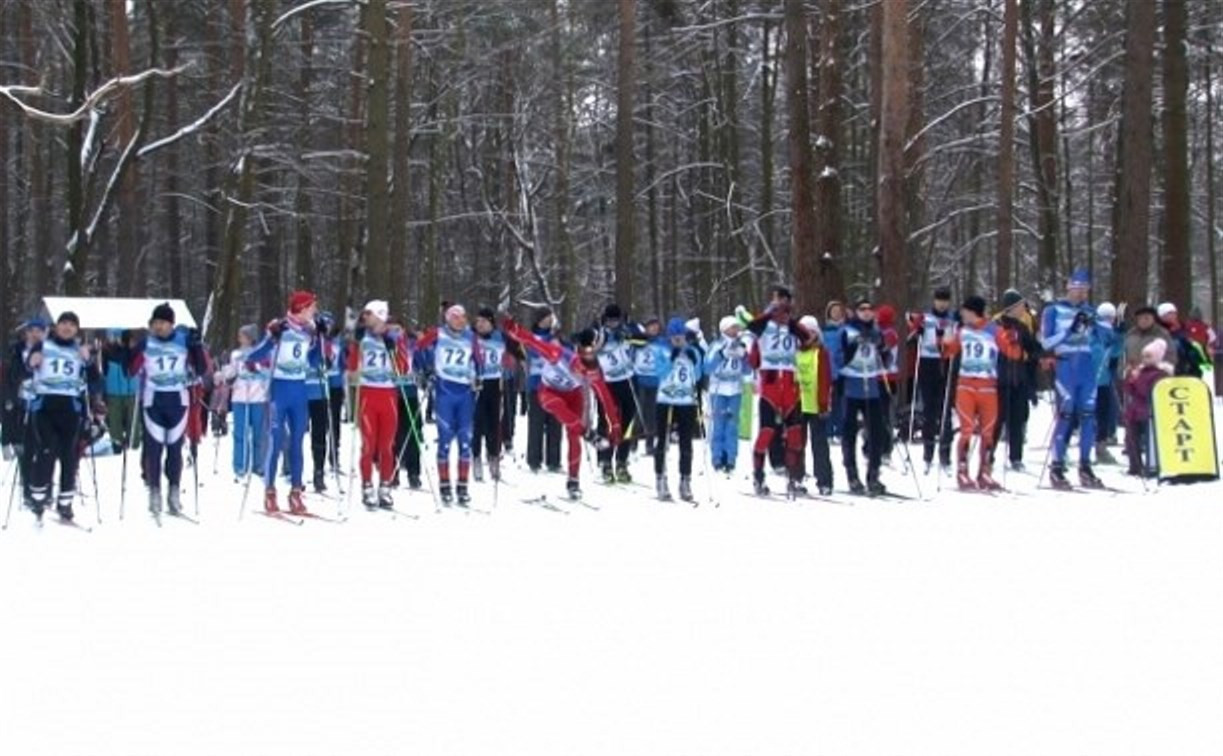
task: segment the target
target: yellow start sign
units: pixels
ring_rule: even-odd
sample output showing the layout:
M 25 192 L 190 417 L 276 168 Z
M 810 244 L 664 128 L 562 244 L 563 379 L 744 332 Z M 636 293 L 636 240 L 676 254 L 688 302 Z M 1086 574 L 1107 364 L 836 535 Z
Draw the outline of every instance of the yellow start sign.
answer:
M 1160 479 L 1176 482 L 1187 482 L 1218 479 L 1219 473 L 1211 396 L 1207 386 L 1201 379 L 1181 376 L 1164 378 L 1154 385 L 1151 398 L 1153 431 Z

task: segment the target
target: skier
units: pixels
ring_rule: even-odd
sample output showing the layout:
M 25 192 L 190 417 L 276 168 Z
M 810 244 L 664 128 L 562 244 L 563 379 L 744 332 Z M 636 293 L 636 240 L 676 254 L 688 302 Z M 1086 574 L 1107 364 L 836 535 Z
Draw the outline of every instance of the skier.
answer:
M 959 357 L 959 369 L 955 392 L 955 407 L 959 421 L 959 433 L 957 461 L 957 482 L 960 489 L 992 491 L 1002 489 L 992 476 L 991 455 L 995 439 L 998 414 L 998 359 L 1000 354 L 1011 360 L 1019 359 L 1022 353 L 1013 331 L 999 327 L 985 317 L 986 303 L 983 297 L 972 295 L 965 299 L 960 308 L 961 327 L 949 338 L 944 341 L 944 351 L 951 358 Z M 979 434 L 980 440 L 978 477 L 974 480 L 970 473 L 969 454 L 973 436 Z
M 542 353 L 527 346 L 528 374 L 526 387 L 528 418 L 527 464 L 532 473 L 537 473 L 546 462 L 547 471 L 558 473 L 562 470 L 560 459 L 561 425 L 554 416 L 544 411 L 539 401 L 539 392 L 541 385 L 541 377 L 548 363 Z M 535 310 L 530 332 L 536 340 L 548 344 L 555 342 L 558 323 L 552 311 L 545 306 Z
M 654 360 L 660 379 L 654 425 L 658 432 L 654 450 L 654 467 L 657 497 L 664 501 L 671 499 L 666 471 L 666 458 L 671 431 L 675 429 L 679 446 L 679 497 L 685 501 L 693 501 L 691 482 L 692 464 L 692 442 L 698 427 L 698 404 L 704 358 L 700 348 L 691 343 L 690 332 L 681 318 L 673 318 L 668 321 L 666 332 L 668 343 L 650 345 L 656 352 Z
M 634 361 L 635 389 L 640 408 L 641 427 L 634 432 L 634 436 L 645 436 L 645 454 L 652 456 L 654 448 L 656 431 L 654 424 L 659 377 L 653 361 L 657 351 L 649 347 L 654 344 L 666 344 L 666 339 L 662 332 L 662 324 L 658 318 L 651 316 L 644 321 L 640 335 L 632 341 Z
M 813 337 L 792 317 L 788 291 L 782 297 L 776 294 L 765 312 L 751 321 L 748 328 L 755 337 L 749 356 L 750 365 L 758 372 L 759 414 L 759 429 L 753 451 L 753 482 L 756 495 L 766 495 L 770 492 L 765 482 L 764 459 L 775 436 L 784 434 L 784 461 L 788 479 L 787 489 L 790 496 L 805 494 L 800 482 L 803 447 L 802 413 L 799 404 L 799 391 L 795 371 L 797 350 Z
M 33 377 L 27 366 L 27 359 L 34 348 L 46 339 L 47 323 L 39 318 L 34 318 L 26 322 L 20 329 L 20 338 L 11 346 L 5 376 L 3 404 L 4 411 L 0 421 L 0 442 L 5 460 L 15 459 L 22 487 L 22 500 L 27 507 L 31 507 L 30 474 L 30 464 L 34 449 L 34 441 L 30 420 L 31 403 L 34 398 Z
M 711 417 L 710 450 L 714 469 L 729 474 L 735 470 L 738 448 L 738 420 L 741 408 L 743 385 L 751 370 L 747 357 L 748 347 L 741 335 L 739 320 L 732 316 L 725 316 L 719 323 L 720 337 L 711 345 L 706 358 L 706 373 L 709 378 L 710 412 Z
M 322 363 L 321 323 L 316 323 L 317 301 L 313 292 L 295 291 L 290 295 L 286 317 L 269 322 L 263 342 L 247 355 L 248 364 L 270 359 L 272 372 L 269 392 L 270 444 L 263 466 L 265 485 L 265 510 L 269 513 L 279 512 L 275 482 L 278 465 L 282 452 L 288 458 L 291 488 L 288 498 L 289 512 L 296 514 L 308 513 L 303 501 L 303 454 L 302 445 L 308 422 L 308 405 L 305 381 L 309 368 Z
M 816 317 L 808 315 L 800 319 L 800 324 L 814 337 L 798 351 L 796 361 L 804 428 L 812 453 L 812 471 L 815 478 L 818 492 L 822 496 L 830 496 L 833 491 L 833 471 L 830 459 L 829 437 L 830 415 L 832 396 L 832 360 L 829 352 L 823 343 L 822 332 Z
M 250 361 L 248 357 L 258 336 L 258 329 L 254 324 L 241 326 L 238 332 L 238 347 L 231 353 L 229 363 L 222 369 L 222 377 L 231 384 L 230 403 L 233 414 L 233 454 L 232 463 L 235 481 L 242 479 L 263 462 L 265 454 L 266 427 L 265 422 L 270 376 L 270 358 L 257 362 Z
M 614 448 L 622 440 L 621 421 L 609 388 L 603 379 L 598 357 L 598 331 L 590 327 L 576 336 L 576 349 L 553 339 L 545 339 L 533 331 L 528 331 L 508 317 L 501 324 L 504 332 L 534 352 L 544 363 L 539 375 L 540 385 L 537 396 L 540 407 L 565 428 L 568 442 L 568 479 L 566 484 L 568 496 L 574 500 L 581 498 L 580 478 L 581 444 L 584 437 L 596 440 L 605 448 Z M 602 436 L 586 424 L 587 391 L 593 391 L 600 406 L 606 407 L 610 415 L 606 420 L 608 436 Z
M 152 309 L 148 335 L 136 343 L 127 353 L 128 374 L 139 379 L 144 441 L 142 460 L 143 477 L 148 489 L 150 513 L 158 517 L 162 510 L 161 482 L 163 469 L 168 486 L 165 504 L 170 515 L 182 514 L 180 489 L 183 466 L 183 445 L 189 421 L 189 413 L 193 410 L 191 385 L 194 379 L 207 377 L 209 372 L 208 358 L 203 348 L 198 330 L 177 326 L 175 313 L 167 301 Z
M 883 383 L 886 370 L 886 359 L 883 335 L 874 322 L 874 310 L 870 300 L 862 299 L 856 303 L 853 317 L 846 321 L 838 336 L 839 368 L 838 378 L 845 401 L 842 430 L 842 454 L 850 489 L 855 494 L 868 493 L 873 496 L 883 495 L 887 490 L 878 478 L 883 446 L 881 442 L 889 431 L 886 426 L 881 396 L 885 389 Z M 860 418 L 866 427 L 867 484 L 864 488 L 858 474 L 857 459 L 855 447 Z
M 640 424 L 632 380 L 635 372 L 629 342 L 633 337 L 633 329 L 626 321 L 619 305 L 612 303 L 605 307 L 598 325 L 600 331 L 598 357 L 604 379 L 611 393 L 618 417 L 627 418 L 626 427 L 631 435 L 635 435 Z M 627 465 L 631 444 L 621 443 L 613 447 L 599 450 L 598 457 L 604 483 L 630 483 L 632 478 Z M 601 405 L 599 433 L 608 436 L 607 419 L 611 414 L 609 406 Z M 616 466 L 613 471 L 613 458 Z
M 416 345 L 419 350 L 433 349 L 433 364 L 437 378 L 434 415 L 438 430 L 438 446 L 437 455 L 440 499 L 447 507 L 454 501 L 465 509 L 470 501 L 468 486 L 472 454 L 471 446 L 476 398 L 480 390 L 480 377 L 484 368 L 484 358 L 475 333 L 469 326 L 466 311 L 462 305 L 454 304 L 445 311 L 445 323 L 439 328 L 429 329 Z M 451 444 L 457 442 L 459 459 L 457 487 L 452 488 L 449 459 Z
M 897 402 L 891 401 L 900 389 L 900 369 L 898 356 L 899 334 L 895 327 L 896 317 L 895 307 L 884 303 L 877 310 L 877 324 L 882 334 L 884 343 L 885 374 L 883 380 L 884 391 L 880 394 L 885 425 L 888 431 L 881 440 L 882 446 L 881 454 L 885 461 L 889 461 L 893 448 L 892 430 L 895 426 L 895 413 L 898 409 Z
M 927 475 L 931 470 L 937 438 L 940 465 L 945 473 L 950 469 L 952 436 L 951 432 L 948 382 L 954 380 L 949 359 L 942 347 L 943 340 L 953 334 L 956 326 L 954 316 L 950 309 L 951 291 L 943 286 L 934 292 L 932 308 L 910 319 L 909 343 L 917 346 L 918 356 L 916 392 L 911 398 L 912 402 L 920 399 L 922 410 L 923 459 Z
M 400 486 L 401 472 L 406 472 L 409 489 L 418 490 L 422 487 L 421 474 L 421 460 L 423 437 L 423 421 L 418 382 L 423 379 L 417 367 L 427 363 L 422 354 L 415 349 L 417 340 L 412 332 L 405 332 L 405 346 L 408 356 L 408 361 L 404 369 L 395 375 L 395 383 L 398 401 L 398 420 L 395 438 L 395 446 L 398 456 L 397 467 L 391 481 L 392 489 Z
M 1019 472 L 1024 470 L 1023 455 L 1030 404 L 1036 404 L 1036 370 L 1041 348 L 1033 332 L 1034 322 L 1021 293 L 1010 288 L 1002 296 L 1002 311 L 993 319 L 999 328 L 1011 332 L 1010 340 L 1020 346 L 1019 358 L 1012 359 L 1005 354 L 999 354 L 998 362 L 999 422 L 995 427 L 993 446 L 995 453 L 1005 428 L 1010 469 Z
M 70 522 L 74 516 L 72 504 L 75 495 L 81 431 L 90 411 L 97 417 L 105 417 L 105 406 L 100 398 L 101 376 L 90 349 L 78 340 L 79 320 L 75 313 L 66 310 L 57 317 L 54 329 L 48 337 L 30 347 L 25 363 L 32 376 L 33 395 L 30 401 L 31 450 L 30 465 L 30 507 L 39 519 L 50 504 L 55 463 L 59 462 L 60 480 L 56 509 L 61 520 Z
M 1174 367 L 1164 359 L 1167 352 L 1166 342 L 1161 339 L 1154 339 L 1142 349 L 1142 365 L 1129 368 L 1125 380 L 1126 405 L 1124 418 L 1126 430 L 1126 452 L 1128 456 L 1128 476 L 1155 477 L 1158 473 L 1150 448 L 1151 394 L 1157 381 L 1174 374 Z
M 1072 487 L 1066 477 L 1066 457 L 1073 425 L 1077 418 L 1080 435 L 1080 482 L 1084 487 L 1099 488 L 1104 486 L 1091 468 L 1091 456 L 1095 440 L 1097 372 L 1108 367 L 1093 360 L 1093 342 L 1098 339 L 1095 312 L 1088 303 L 1089 275 L 1082 269 L 1075 271 L 1070 278 L 1066 297 L 1047 306 L 1042 314 L 1041 342 L 1046 351 L 1051 351 L 1056 359 L 1055 380 L 1058 413 L 1055 426 L 1049 477 L 1054 488 L 1067 489 Z
M 338 421 L 333 422 L 340 406 L 334 402 L 333 394 L 338 386 L 342 404 L 342 374 L 343 352 L 336 349 L 340 345 L 331 337 L 336 323 L 331 313 L 323 312 L 317 318 L 323 358 L 320 365 L 308 367 L 306 379 L 306 389 L 309 415 L 310 437 L 313 471 L 312 485 L 315 493 L 321 494 L 328 490 L 325 481 L 328 456 L 334 469 L 338 450 L 332 432 L 338 433 Z
M 1097 416 L 1095 445 L 1097 462 L 1101 464 L 1114 464 L 1115 460 L 1107 448 L 1109 443 L 1115 442 L 1119 412 L 1117 391 L 1114 383 L 1119 370 L 1119 365 L 1124 351 L 1121 337 L 1116 329 L 1117 309 L 1111 302 L 1103 302 L 1096 309 L 1096 327 L 1099 338 L 1093 345 L 1093 359 L 1100 366 L 1096 374 L 1096 412 Z
M 398 326 L 389 326 L 389 306 L 384 300 L 373 300 L 366 305 L 347 356 L 346 369 L 358 387 L 358 417 L 361 435 L 360 471 L 362 484 L 362 502 L 367 509 L 392 508 L 391 482 L 395 466 L 395 441 L 398 424 L 398 393 L 394 377 L 407 371 L 408 356 L 404 334 Z M 375 458 L 378 464 L 379 484 L 376 494 L 373 484 L 373 469 Z
M 481 387 L 476 404 L 473 441 L 473 476 L 478 483 L 484 479 L 483 450 L 487 450 L 489 477 L 495 481 L 500 480 L 500 464 L 504 407 L 503 384 L 504 370 L 509 353 L 520 349 L 515 342 L 507 340 L 504 334 L 496 327 L 495 314 L 490 308 L 480 308 L 476 318 L 475 329 L 484 356 L 481 374 Z

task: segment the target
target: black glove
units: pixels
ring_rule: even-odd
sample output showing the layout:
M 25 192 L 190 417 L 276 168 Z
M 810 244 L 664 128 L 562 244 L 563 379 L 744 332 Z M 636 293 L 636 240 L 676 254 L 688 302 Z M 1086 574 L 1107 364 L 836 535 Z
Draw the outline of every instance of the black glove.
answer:
M 1090 316 L 1085 312 L 1080 311 L 1076 314 L 1070 330 L 1075 333 L 1081 333 L 1090 325 Z
M 274 338 L 279 339 L 284 329 L 284 324 L 282 320 L 278 319 L 273 319 L 267 326 L 267 332 Z
M 945 331 L 942 327 L 936 327 L 935 331 L 936 341 L 943 341 Z
M 324 337 L 328 334 L 329 330 L 328 326 L 325 320 L 320 317 L 314 320 L 314 325 L 317 333 Z
M 679 358 L 683 351 L 682 347 L 672 347 L 671 352 L 671 361 L 673 362 Z
M 189 349 L 193 349 L 202 346 L 202 337 L 198 328 L 189 328 L 186 333 L 186 344 Z

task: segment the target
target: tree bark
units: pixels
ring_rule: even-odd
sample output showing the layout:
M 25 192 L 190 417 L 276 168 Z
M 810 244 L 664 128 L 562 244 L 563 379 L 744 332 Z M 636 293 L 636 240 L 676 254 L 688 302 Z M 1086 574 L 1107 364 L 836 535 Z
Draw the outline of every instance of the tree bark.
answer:
M 841 145 L 843 137 L 841 100 L 842 96 L 840 41 L 842 25 L 842 0 L 824 0 L 823 22 L 820 28 L 818 106 L 816 148 L 816 211 L 817 239 L 815 252 L 819 259 L 819 276 L 814 305 L 818 308 L 830 300 L 843 298 L 844 286 L 842 271 L 844 262 L 841 228 Z
M 1031 111 L 1029 118 L 1030 144 L 1037 190 L 1037 209 L 1039 221 L 1038 257 L 1039 285 L 1042 294 L 1056 290 L 1058 263 L 1057 253 L 1058 241 L 1057 118 L 1054 91 L 1056 75 L 1054 68 L 1054 0 L 1039 0 L 1039 38 L 1037 38 L 1032 17 L 1033 2 L 1025 2 L 1023 6 L 1024 20 L 1024 43 L 1026 52 Z
M 1014 170 L 1014 126 L 1016 106 L 1016 43 L 1018 24 L 1018 0 L 1004 0 L 1004 6 L 1000 77 L 1001 91 L 1000 126 L 997 184 L 997 239 L 994 278 L 995 293 L 999 296 L 1012 285 Z
M 366 276 L 365 287 L 369 295 L 391 300 L 393 292 L 388 237 L 388 188 L 387 184 L 389 119 L 389 86 L 390 72 L 388 27 L 386 20 L 386 0 L 369 0 L 365 10 L 366 32 L 368 39 L 367 73 L 368 87 L 365 128 L 366 150 Z
M 1152 113 L 1153 56 L 1156 24 L 1155 3 L 1150 0 L 1128 0 L 1124 62 L 1125 79 L 1122 98 L 1122 111 L 1117 144 L 1117 172 L 1114 193 L 1112 295 L 1114 302 L 1145 303 L 1149 292 L 1148 281 L 1150 198 L 1150 182 L 1153 150 Z
M 791 250 L 795 303 L 800 312 L 811 312 L 819 303 L 819 278 L 817 254 L 815 248 L 815 212 L 811 173 L 812 160 L 809 125 L 806 29 L 806 21 L 802 0 L 786 0 L 784 18 L 786 39 L 785 58 L 788 116 L 788 143 L 790 168 Z
M 83 121 L 77 121 L 68 127 L 66 151 L 68 231 L 74 244 L 69 253 L 69 265 L 64 268 L 57 290 L 71 296 L 80 296 L 85 293 L 86 285 L 85 277 L 88 259 L 87 241 L 84 234 L 85 216 L 84 178 L 80 159 L 84 133 Z M 74 108 L 83 103 L 88 75 L 88 0 L 73 0 L 73 15 L 72 58 L 73 68 L 70 104 Z
M 616 198 L 615 298 L 621 306 L 632 310 L 634 302 L 633 291 L 635 264 L 634 149 L 633 108 L 634 104 L 636 0 L 618 0 L 619 29 L 615 158 Z
M 145 276 L 141 273 L 138 225 L 139 210 L 137 196 L 139 173 L 134 163 L 124 172 L 119 185 L 116 241 L 118 248 L 118 262 L 117 290 L 121 296 L 143 296 L 143 283 Z M 127 16 L 127 0 L 107 0 L 109 17 L 113 74 L 117 76 L 132 74 L 130 43 Z M 125 87 L 116 97 L 115 149 L 120 154 L 135 138 L 137 126 L 131 90 Z M 77 239 L 85 238 L 82 232 Z
M 1161 297 L 1178 305 L 1186 313 L 1192 305 L 1190 233 L 1191 216 L 1186 101 L 1188 89 L 1188 66 L 1186 58 L 1187 34 L 1186 0 L 1165 0 L 1162 4 L 1164 36 L 1162 73 L 1164 112 L 1162 117 L 1164 186 L 1163 246 L 1160 273 Z
M 395 63 L 396 67 L 394 105 L 395 123 L 392 189 L 390 215 L 390 225 L 392 236 L 390 240 L 392 296 L 396 297 L 392 304 L 400 315 L 409 313 L 410 303 L 408 276 L 415 267 L 411 258 L 410 233 L 409 225 L 411 200 L 410 163 L 411 137 L 411 115 L 413 60 L 412 49 L 413 15 L 412 4 L 405 3 L 400 6 L 396 16 L 397 26 L 395 32 Z
M 879 301 L 907 307 L 909 270 L 906 257 L 905 190 L 905 159 L 904 155 L 909 83 L 907 0 L 895 0 L 881 3 L 880 115 L 878 158 L 878 212 L 880 271 Z
M 294 200 L 295 244 L 294 286 L 301 289 L 314 290 L 317 285 L 313 260 L 314 247 L 310 216 L 312 212 L 311 188 L 309 178 L 302 169 L 296 173 L 295 195 Z M 313 63 L 314 40 L 313 21 L 310 13 L 301 13 L 300 18 L 300 35 L 299 48 L 301 60 L 296 83 L 296 98 L 298 102 L 297 150 L 299 156 L 311 148 L 313 131 L 311 93 L 314 74 Z
M 179 164 L 179 150 L 176 145 L 166 149 L 164 179 L 164 196 L 165 210 L 164 221 L 165 245 L 164 252 L 169 290 L 173 295 L 186 297 L 190 301 L 194 290 L 184 273 L 189 269 L 183 258 L 180 205 Z M 169 40 L 165 50 L 164 65 L 171 70 L 178 65 L 178 42 L 176 38 L 177 16 L 172 13 L 166 16 L 165 37 Z M 168 124 L 178 124 L 179 99 L 177 77 L 170 77 L 166 82 L 166 112 Z

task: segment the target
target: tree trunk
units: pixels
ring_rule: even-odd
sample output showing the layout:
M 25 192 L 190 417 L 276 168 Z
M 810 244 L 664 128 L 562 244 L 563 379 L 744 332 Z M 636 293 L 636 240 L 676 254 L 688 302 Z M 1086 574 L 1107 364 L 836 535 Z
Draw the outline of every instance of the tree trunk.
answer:
M 365 128 L 366 148 L 366 290 L 369 295 L 391 300 L 393 292 L 388 237 L 388 195 L 387 176 L 389 153 L 389 84 L 390 72 L 388 27 L 386 21 L 386 0 L 369 0 L 365 12 L 368 49 L 367 67 L 368 93 Z
M 409 313 L 411 303 L 408 275 L 415 267 L 411 258 L 410 231 L 411 186 L 410 173 L 412 76 L 413 70 L 412 43 L 413 19 L 412 5 L 405 3 L 398 9 L 395 39 L 395 64 L 396 68 L 394 101 L 395 123 L 392 187 L 390 215 L 391 281 L 393 295 L 392 305 L 400 315 Z
M 295 226 L 295 272 L 294 287 L 313 291 L 318 284 L 313 263 L 314 244 L 310 218 L 312 208 L 310 180 L 303 170 L 299 170 L 296 175 L 294 204 Z M 299 156 L 311 149 L 313 129 L 311 115 L 312 111 L 311 92 L 314 72 L 313 67 L 314 34 L 312 16 L 308 13 L 301 13 L 300 17 L 300 36 L 299 49 L 301 57 L 296 84 L 295 96 L 298 101 L 297 152 Z
M 925 27 L 927 11 L 923 9 L 913 14 L 907 25 L 908 41 L 907 56 L 908 74 L 908 101 L 905 134 L 905 166 L 906 230 L 925 226 L 926 178 L 925 160 L 926 140 L 924 135 L 925 119 Z M 895 306 L 906 308 L 926 298 L 921 291 L 928 282 L 928 275 L 917 275 L 923 242 L 919 239 L 906 239 L 906 253 L 911 275 L 906 276 L 906 296 L 900 300 L 883 300 Z M 933 242 L 936 237 L 933 233 L 927 243 L 931 251 L 926 257 L 925 270 L 928 270 L 933 253 Z
M 618 0 L 619 31 L 615 157 L 616 195 L 615 297 L 618 303 L 631 311 L 633 307 L 633 288 L 635 267 L 635 236 L 633 118 L 635 67 L 635 42 L 636 0 Z
M 814 196 L 812 187 L 811 168 L 812 161 L 809 126 L 806 30 L 806 21 L 802 0 L 785 0 L 785 62 L 788 114 L 788 142 L 790 170 L 791 242 L 791 260 L 796 305 L 800 312 L 813 312 L 820 302 L 818 262 L 815 244 Z
M 70 296 L 85 295 L 88 255 L 87 242 L 84 231 L 85 217 L 85 202 L 82 166 L 80 158 L 84 132 L 83 122 L 78 120 L 68 127 L 66 148 L 68 231 L 70 236 L 69 265 L 64 267 L 58 290 Z M 88 75 L 88 0 L 73 0 L 73 15 L 72 58 L 73 64 L 72 87 L 70 103 L 74 109 L 83 103 Z
M 908 112 L 908 90 L 909 80 L 907 0 L 881 3 L 881 58 L 879 66 L 881 80 L 878 161 L 878 196 L 880 271 L 879 301 L 907 306 L 909 270 L 906 258 L 905 193 L 905 137 Z
M 1150 199 L 1150 183 L 1153 149 L 1152 112 L 1153 56 L 1156 24 L 1155 3 L 1150 0 L 1128 0 L 1124 62 L 1125 80 L 1122 98 L 1121 122 L 1119 128 L 1113 223 L 1113 260 L 1112 297 L 1115 302 L 1141 303 L 1146 301 L 1148 294 L 1148 279 Z
M 1186 56 L 1187 34 L 1186 0 L 1165 0 L 1162 4 L 1164 36 L 1162 76 L 1164 109 L 1162 120 L 1164 160 L 1164 192 L 1163 245 L 1160 274 L 1160 288 L 1163 298 L 1174 303 L 1185 313 L 1192 305 L 1190 234 L 1191 220 L 1186 102 L 1189 76 Z
M 1031 111 L 1029 118 L 1030 145 L 1037 191 L 1037 209 L 1039 220 L 1038 257 L 1039 285 L 1043 297 L 1056 290 L 1058 263 L 1057 255 L 1058 237 L 1057 125 L 1056 104 L 1054 98 L 1055 75 L 1053 50 L 1054 38 L 1054 0 L 1039 0 L 1040 32 L 1037 40 L 1032 13 L 1033 3 L 1025 2 L 1023 6 L 1024 20 L 1024 40 L 1027 64 Z
M 772 255 L 774 244 L 773 182 L 774 178 L 773 133 L 775 95 L 777 76 L 777 65 L 773 54 L 771 36 L 772 24 L 766 19 L 762 22 L 761 107 L 760 144 L 761 158 L 761 209 L 760 232 L 767 254 Z M 759 295 L 763 278 L 754 260 L 752 278 L 753 290 Z
M 814 305 L 819 307 L 831 300 L 844 298 L 842 267 L 844 263 L 841 227 L 841 145 L 843 136 L 841 100 L 842 96 L 840 41 L 842 22 L 842 0 L 824 0 L 824 17 L 820 32 L 818 104 L 816 151 L 818 176 L 816 180 L 816 199 L 817 239 L 814 251 L 819 260 L 819 279 Z
M 1206 218 L 1207 258 L 1209 262 L 1210 322 L 1218 329 L 1220 322 L 1220 308 L 1218 258 L 1216 250 L 1216 201 L 1215 166 L 1214 119 L 1216 115 L 1213 90 L 1213 72 L 1212 59 L 1214 55 L 1214 26 L 1204 23 L 1205 52 L 1203 56 L 1205 104 L 1205 131 Z M 1207 21 L 1214 21 L 1214 12 L 1208 10 Z
M 22 306 L 29 307 L 33 299 L 53 292 L 48 291 L 51 229 L 50 225 L 51 217 L 49 176 L 43 150 L 55 149 L 51 140 L 46 138 L 46 126 L 31 122 L 25 125 L 28 141 L 23 149 L 29 161 L 25 170 L 29 178 L 28 204 L 26 240 L 30 240 L 30 248 L 24 257 L 30 270 L 28 295 L 23 297 Z M 25 71 L 25 85 L 38 87 L 41 73 L 38 60 L 35 35 L 33 30 L 34 0 L 25 0 L 20 7 L 19 22 L 22 64 Z
M 164 217 L 165 229 L 164 250 L 170 294 L 185 297 L 190 301 L 195 289 L 185 275 L 187 267 L 183 257 L 181 225 L 178 146 L 171 146 L 165 152 L 165 213 Z M 171 13 L 166 16 L 165 36 L 168 40 L 165 52 L 164 65 L 169 69 L 176 68 L 179 59 L 176 33 L 178 22 L 176 14 Z M 176 77 L 170 77 L 166 82 L 166 113 L 169 124 L 178 123 L 179 98 Z
M 995 292 L 1000 297 L 1003 292 L 1012 286 L 1013 224 L 1013 210 L 1015 177 L 1014 168 L 1014 126 L 1016 106 L 1016 43 L 1018 24 L 1018 0 L 1004 0 L 1004 7 L 1000 78 L 1001 87 L 1000 134 L 999 141 L 997 198 L 997 240 L 994 279 Z
M 143 266 L 137 262 L 141 258 L 137 231 L 140 224 L 137 191 L 139 176 L 136 166 L 132 165 L 124 172 L 119 185 L 116 241 L 118 248 L 118 265 L 117 291 L 122 296 L 138 297 L 143 295 Z M 108 0 L 112 63 L 113 75 L 118 76 L 132 74 L 131 58 L 126 0 Z M 123 88 L 116 98 L 115 148 L 120 155 L 135 137 L 137 125 L 130 88 Z

